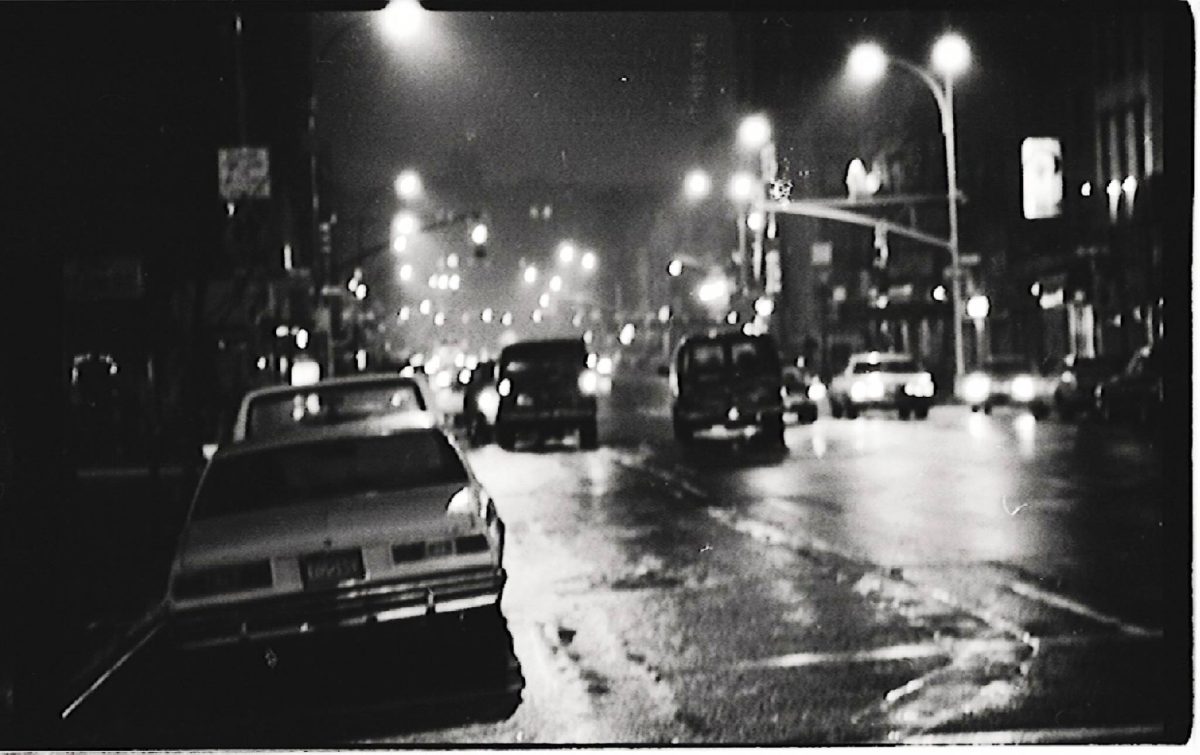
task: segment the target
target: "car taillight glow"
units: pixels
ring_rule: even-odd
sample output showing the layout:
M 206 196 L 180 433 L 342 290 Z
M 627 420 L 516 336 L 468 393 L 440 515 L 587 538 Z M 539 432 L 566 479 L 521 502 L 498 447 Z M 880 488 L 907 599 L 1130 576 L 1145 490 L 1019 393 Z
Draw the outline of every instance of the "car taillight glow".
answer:
M 580 374 L 578 380 L 578 386 L 580 391 L 586 395 L 595 395 L 598 388 L 598 379 L 597 375 L 593 370 L 587 369 Z
M 966 377 L 963 383 L 962 391 L 964 399 L 971 403 L 978 403 L 986 400 L 990 391 L 990 380 L 986 375 L 978 374 L 973 374 Z
M 499 394 L 495 389 L 489 388 L 482 389 L 476 399 L 479 410 L 489 422 L 494 422 L 498 410 L 499 402 Z
M 917 378 L 907 383 L 904 387 L 904 391 L 906 395 L 917 397 L 931 397 L 934 393 L 934 386 L 932 380 L 932 376 L 926 372 L 920 374 Z
M 504 378 L 498 383 L 497 390 L 499 396 L 506 397 L 511 394 L 512 386 L 511 382 L 508 378 Z
M 270 561 L 264 560 L 252 563 L 206 569 L 181 573 L 173 580 L 173 593 L 180 598 L 195 598 L 227 593 L 240 592 L 272 586 L 272 573 Z
M 1033 400 L 1035 393 L 1035 385 L 1031 376 L 1025 375 L 1020 375 L 1013 379 L 1011 389 L 1011 394 L 1014 400 L 1023 402 Z
M 814 380 L 808 388 L 807 393 L 809 400 L 818 401 L 824 398 L 827 392 L 825 385 L 819 380 Z

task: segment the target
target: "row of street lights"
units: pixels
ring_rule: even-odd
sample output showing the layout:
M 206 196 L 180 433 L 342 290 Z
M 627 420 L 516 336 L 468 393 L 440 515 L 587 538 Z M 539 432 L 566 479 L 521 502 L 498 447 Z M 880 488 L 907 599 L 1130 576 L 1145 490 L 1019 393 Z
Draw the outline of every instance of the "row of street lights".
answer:
M 944 243 L 950 255 L 952 279 L 950 288 L 955 372 L 957 378 L 964 373 L 961 272 L 959 248 L 958 191 L 953 100 L 953 81 L 970 66 L 971 53 L 967 42 L 958 34 L 948 33 L 937 40 L 931 51 L 931 69 L 941 76 L 941 84 L 933 73 L 904 59 L 889 55 L 875 42 L 862 43 L 853 49 L 847 61 L 847 72 L 852 80 L 863 85 L 877 82 L 892 64 L 914 75 L 931 90 L 938 108 L 945 147 L 947 174 L 948 240 Z M 773 179 L 774 165 L 773 135 L 770 122 L 762 113 L 744 117 L 737 129 L 737 145 L 746 153 L 758 153 L 762 159 L 762 174 L 758 176 L 744 170 L 733 173 L 728 180 L 726 196 L 738 205 L 738 247 L 742 265 L 746 262 L 747 230 L 760 235 L 767 226 L 765 215 L 758 206 L 764 198 L 765 181 Z M 712 193 L 713 178 L 704 170 L 697 168 L 686 174 L 683 184 L 684 196 L 691 202 L 703 201 Z M 677 258 L 668 265 L 668 273 L 675 278 L 683 272 L 683 262 Z M 707 282 L 703 291 L 711 298 L 715 288 Z

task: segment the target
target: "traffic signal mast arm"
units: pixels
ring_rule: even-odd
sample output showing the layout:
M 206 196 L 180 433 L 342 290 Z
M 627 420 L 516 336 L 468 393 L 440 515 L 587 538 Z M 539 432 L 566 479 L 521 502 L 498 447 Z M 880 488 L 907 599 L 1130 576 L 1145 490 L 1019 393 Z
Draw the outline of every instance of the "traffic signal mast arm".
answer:
M 915 195 L 890 197 L 870 200 L 831 199 L 827 200 L 794 200 L 786 202 L 762 202 L 758 208 L 763 211 L 781 214 L 801 215 L 828 219 L 873 228 L 881 228 L 888 233 L 892 233 L 945 249 L 950 250 L 950 241 L 914 229 L 861 213 L 842 208 L 849 206 L 903 204 L 942 198 L 937 196 Z
M 347 270 L 357 267 L 366 260 L 391 248 L 391 242 L 362 247 L 361 252 L 351 258 L 337 263 L 336 268 L 331 264 L 332 271 L 331 277 L 336 278 Z M 473 211 L 466 213 L 451 213 L 431 223 L 421 225 L 417 230 L 422 232 L 445 229 L 459 223 L 465 223 L 478 222 L 483 216 L 483 212 Z

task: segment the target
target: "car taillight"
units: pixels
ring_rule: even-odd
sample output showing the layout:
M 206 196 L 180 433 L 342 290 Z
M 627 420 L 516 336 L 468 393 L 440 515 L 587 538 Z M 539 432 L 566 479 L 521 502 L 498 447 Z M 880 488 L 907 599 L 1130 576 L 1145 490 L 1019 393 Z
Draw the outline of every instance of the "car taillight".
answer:
M 470 487 L 463 487 L 452 496 L 447 505 L 446 513 L 450 515 L 465 516 L 469 517 L 476 516 L 482 520 L 488 520 L 492 501 L 486 492 Z
M 506 397 L 510 395 L 512 390 L 512 386 L 511 382 L 508 378 L 504 378 L 498 383 L 497 390 L 499 396 Z
M 273 577 L 269 560 L 225 567 L 220 567 L 181 573 L 173 581 L 173 593 L 180 598 L 196 598 L 226 593 L 241 592 L 271 586 Z
M 595 395 L 598 387 L 598 378 L 596 373 L 592 369 L 587 369 L 580 373 L 578 380 L 579 391 L 585 395 Z

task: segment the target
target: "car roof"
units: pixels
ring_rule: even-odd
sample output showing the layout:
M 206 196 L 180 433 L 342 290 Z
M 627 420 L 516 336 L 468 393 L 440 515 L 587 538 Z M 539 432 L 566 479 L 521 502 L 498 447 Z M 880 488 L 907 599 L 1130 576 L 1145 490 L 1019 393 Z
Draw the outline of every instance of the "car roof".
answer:
M 371 374 L 330 378 L 306 385 L 298 386 L 285 385 L 264 387 L 249 391 L 242 398 L 243 403 L 266 396 L 286 394 L 301 394 L 333 388 L 392 384 L 399 385 L 413 385 L 423 390 L 425 386 L 414 376 L 405 376 L 394 374 Z
M 504 347 L 501 352 L 500 360 L 515 355 L 521 355 L 547 353 L 554 353 L 566 351 L 586 353 L 586 346 L 582 338 L 560 338 L 523 341 L 517 342 Z
M 768 334 L 757 334 L 749 335 L 735 329 L 725 329 L 687 335 L 681 340 L 680 347 L 693 343 L 739 341 L 747 341 L 760 340 L 766 342 L 771 340 Z
M 410 434 L 436 433 L 448 438 L 447 434 L 432 420 L 427 412 L 413 411 L 327 425 L 303 427 L 285 433 L 254 438 L 219 448 L 213 460 L 271 449 L 316 442 Z
M 883 352 L 874 351 L 870 352 L 863 352 L 851 354 L 850 361 L 881 362 L 906 361 L 915 361 L 914 355 L 908 353 L 898 352 Z

